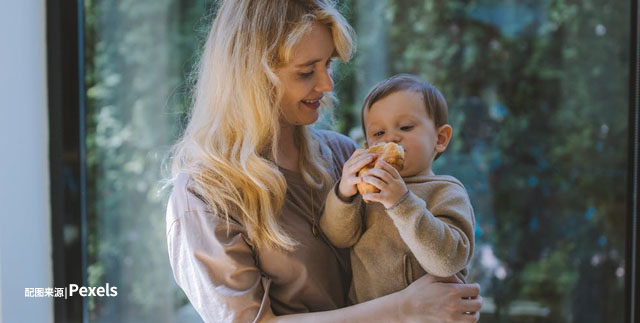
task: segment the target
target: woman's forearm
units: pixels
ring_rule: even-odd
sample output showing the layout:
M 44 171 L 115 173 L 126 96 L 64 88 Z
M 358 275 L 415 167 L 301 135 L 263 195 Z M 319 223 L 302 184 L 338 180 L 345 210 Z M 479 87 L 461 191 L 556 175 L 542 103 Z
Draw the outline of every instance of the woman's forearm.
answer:
M 280 316 L 276 317 L 272 314 L 264 318 L 263 322 L 336 322 L 406 321 L 447 323 L 452 322 L 477 322 L 479 318 L 479 312 L 482 306 L 482 298 L 480 294 L 480 286 L 476 284 L 447 283 L 456 281 L 456 277 L 440 278 L 429 275 L 425 275 L 414 282 L 403 290 L 378 298 L 352 306 L 330 311 Z
M 304 322 L 361 322 L 384 321 L 400 321 L 402 313 L 400 310 L 400 303 L 401 291 L 391 294 L 362 303 L 339 309 L 329 311 L 275 316 L 268 317 L 264 322 L 275 323 Z

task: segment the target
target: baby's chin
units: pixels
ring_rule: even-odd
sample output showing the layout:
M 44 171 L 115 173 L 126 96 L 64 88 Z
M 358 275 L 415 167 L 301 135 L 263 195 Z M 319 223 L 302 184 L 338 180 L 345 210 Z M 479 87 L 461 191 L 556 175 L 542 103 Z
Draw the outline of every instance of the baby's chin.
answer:
M 405 164 L 405 168 L 401 171 L 399 173 L 401 177 L 410 177 L 420 175 L 433 175 L 433 173 L 430 168 L 418 169 L 414 169 L 409 165 Z

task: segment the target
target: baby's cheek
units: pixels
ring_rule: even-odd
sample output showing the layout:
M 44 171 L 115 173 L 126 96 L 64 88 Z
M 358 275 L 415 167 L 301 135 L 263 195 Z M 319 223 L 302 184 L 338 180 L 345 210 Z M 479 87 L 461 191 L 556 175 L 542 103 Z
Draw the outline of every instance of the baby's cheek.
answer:
M 370 137 L 367 141 L 368 147 L 371 147 L 381 142 L 380 140 L 372 139 Z

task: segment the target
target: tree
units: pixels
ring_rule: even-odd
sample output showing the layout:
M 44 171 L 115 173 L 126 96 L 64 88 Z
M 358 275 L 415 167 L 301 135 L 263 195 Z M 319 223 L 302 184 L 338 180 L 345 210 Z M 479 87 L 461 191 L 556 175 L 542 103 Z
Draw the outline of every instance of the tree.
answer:
M 103 297 L 90 299 L 91 320 L 118 321 L 132 320 L 154 322 L 173 321 L 174 307 L 186 303 L 186 299 L 174 284 L 166 252 L 165 223 L 166 191 L 161 191 L 161 166 L 168 149 L 177 138 L 188 104 L 188 75 L 203 37 L 200 28 L 208 22 L 205 14 L 211 5 L 208 1 L 154 1 L 125 0 L 117 2 L 97 1 L 85 1 L 86 12 L 87 130 L 87 155 L 89 203 L 89 255 L 88 278 L 90 286 L 102 286 L 107 282 L 118 287 L 118 297 L 112 298 Z
M 495 305 L 495 312 L 483 314 L 483 322 L 622 322 L 624 291 L 624 239 L 628 41 L 628 2 L 597 0 L 498 1 L 494 0 L 378 0 L 374 9 L 365 0 L 344 0 L 339 5 L 358 33 L 359 49 L 353 63 L 336 65 L 336 130 L 358 136 L 360 105 L 370 85 L 395 73 L 414 73 L 437 86 L 448 100 L 454 136 L 447 152 L 434 164 L 436 173 L 452 174 L 462 180 L 469 192 L 477 217 L 476 254 L 469 279 L 482 283 L 484 297 Z M 86 0 L 87 140 L 89 179 L 89 285 L 94 286 L 117 283 L 120 297 L 91 299 L 91 319 L 110 321 L 132 320 L 161 322 L 174 320 L 174 309 L 188 303 L 173 281 L 166 254 L 164 210 L 168 192 L 159 194 L 162 160 L 184 126 L 189 105 L 190 74 L 200 52 L 217 3 L 211 1 L 125 0 L 114 2 Z

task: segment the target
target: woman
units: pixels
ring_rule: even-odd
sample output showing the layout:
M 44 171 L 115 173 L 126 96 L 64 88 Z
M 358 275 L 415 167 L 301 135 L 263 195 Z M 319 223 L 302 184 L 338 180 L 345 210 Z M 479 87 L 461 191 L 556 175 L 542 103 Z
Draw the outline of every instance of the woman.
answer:
M 190 120 L 183 136 L 174 148 L 173 189 L 167 211 L 167 235 L 170 259 L 175 278 L 196 310 L 206 322 L 289 321 L 337 322 L 342 321 L 477 321 L 481 302 L 478 285 L 446 284 L 429 277 L 418 280 L 400 292 L 357 305 L 347 306 L 350 271 L 347 252 L 332 247 L 316 224 L 328 189 L 340 178 L 341 166 L 357 147 L 347 137 L 328 131 L 315 131 L 307 127 L 318 119 L 321 108 L 330 104 L 331 78 L 331 60 L 335 57 L 347 62 L 352 54 L 352 29 L 329 0 L 229 0 L 222 3 L 211 29 L 200 63 Z

